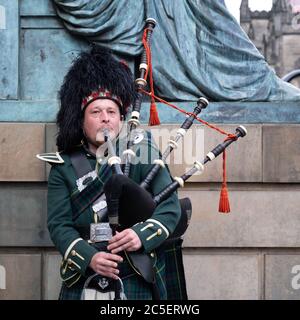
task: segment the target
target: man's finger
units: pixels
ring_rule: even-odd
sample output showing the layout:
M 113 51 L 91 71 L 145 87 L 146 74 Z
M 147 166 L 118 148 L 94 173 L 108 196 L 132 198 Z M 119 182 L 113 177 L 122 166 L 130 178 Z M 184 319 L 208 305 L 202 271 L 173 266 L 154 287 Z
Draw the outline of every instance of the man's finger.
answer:
M 122 238 L 119 240 L 110 244 L 109 245 L 107 248 L 109 250 L 111 250 L 119 247 L 125 244 L 129 241 L 129 239 L 126 235 L 124 238 Z
M 109 253 L 104 253 L 103 259 L 108 260 L 109 260 L 117 262 L 123 262 L 123 258 L 120 256 L 115 254 Z
M 124 244 L 120 246 L 119 246 L 111 251 L 111 252 L 115 254 L 116 253 L 120 252 L 127 249 L 130 245 L 130 243 L 126 243 L 128 244 Z
M 113 236 L 109 241 L 109 243 L 114 242 L 115 242 L 121 239 L 125 236 L 127 235 L 127 234 L 126 230 L 121 231 L 123 232 L 117 232 L 116 235 Z

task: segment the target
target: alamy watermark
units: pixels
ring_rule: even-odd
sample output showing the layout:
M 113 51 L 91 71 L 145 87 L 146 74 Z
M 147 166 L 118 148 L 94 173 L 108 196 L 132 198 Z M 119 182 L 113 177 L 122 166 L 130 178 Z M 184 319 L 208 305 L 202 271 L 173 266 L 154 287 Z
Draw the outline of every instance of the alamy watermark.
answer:
M 294 265 L 292 268 L 291 273 L 296 275 L 294 276 L 293 276 L 291 281 L 291 285 L 294 290 L 299 290 L 300 288 L 300 265 Z
M 178 132 L 178 128 L 171 129 L 155 127 L 146 130 L 140 129 L 134 130 L 130 135 L 130 140 L 134 142 L 131 148 L 135 156 L 131 156 L 130 163 L 133 164 L 153 164 L 155 160 L 160 159 L 163 154 L 172 146 L 173 150 L 168 157 L 164 161 L 166 164 L 179 167 L 183 174 L 193 166 L 195 161 L 201 162 L 204 158 L 204 130 L 202 127 L 198 127 L 188 130 L 183 137 Z M 117 154 L 121 158 L 123 165 L 126 159 L 126 152 L 128 145 L 128 127 L 127 123 L 124 123 L 118 138 L 111 141 Z M 96 155 L 99 162 L 106 161 L 105 152 L 107 149 L 107 144 L 105 143 L 98 148 Z
M 0 265 L 0 291 L 1 289 L 4 290 L 6 289 L 6 271 L 4 267 L 5 266 Z

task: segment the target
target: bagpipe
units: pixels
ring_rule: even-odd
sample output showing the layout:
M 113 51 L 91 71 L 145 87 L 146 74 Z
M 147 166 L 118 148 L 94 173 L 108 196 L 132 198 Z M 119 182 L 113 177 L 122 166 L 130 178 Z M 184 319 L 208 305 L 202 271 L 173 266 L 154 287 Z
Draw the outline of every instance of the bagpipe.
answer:
M 150 43 L 152 34 L 156 24 L 155 19 L 149 18 L 146 23 L 143 35 L 143 41 L 144 47 L 139 68 L 139 76 L 136 81 L 137 96 L 128 122 L 129 128 L 126 150 L 122 154 L 123 159 L 118 156 L 111 140 L 107 129 L 103 130 L 108 156 L 107 162 L 112 172 L 111 176 L 104 185 L 104 192 L 107 206 L 102 209 L 102 217 L 107 217 L 113 236 L 118 231 L 131 227 L 140 222 L 151 218 L 157 206 L 170 197 L 178 188 L 183 187 L 185 182 L 196 172 L 202 173 L 206 164 L 222 154 L 225 162 L 225 150 L 231 144 L 247 134 L 246 129 L 242 126 L 237 127 L 235 134 L 228 134 L 197 117 L 209 104 L 208 100 L 203 97 L 199 98 L 192 112 L 187 112 L 155 96 L 152 76 Z M 136 130 L 140 125 L 140 115 L 143 98 L 146 93 L 151 99 L 150 124 L 154 125 L 159 123 L 156 107 L 155 100 L 162 102 L 188 115 L 177 131 L 175 138 L 169 140 L 166 150 L 154 161 L 146 175 L 140 183 L 136 183 L 130 178 L 131 166 L 136 154 L 133 150 Z M 151 187 L 162 168 L 166 167 L 166 160 L 177 147 L 180 141 L 191 127 L 195 120 L 199 121 L 227 136 L 228 137 L 205 155 L 204 159 L 196 161 L 192 168 L 179 177 L 174 177 L 169 185 L 155 195 L 150 192 Z M 171 242 L 182 237 L 188 227 L 192 212 L 192 206 L 189 198 L 179 199 L 181 209 L 180 218 L 175 229 L 165 242 Z M 139 270 L 146 281 L 152 284 L 154 276 L 140 270 L 149 264 L 149 260 L 140 260 L 135 253 L 127 253 L 133 264 Z M 223 197 L 226 203 L 226 182 L 223 180 Z M 229 205 L 225 203 L 225 209 L 220 205 L 220 211 L 229 212 Z M 115 293 L 115 300 L 120 299 L 120 292 L 116 288 Z M 150 92 L 145 91 L 149 79 Z
M 137 155 L 133 151 L 135 131 L 140 124 L 140 112 L 143 98 L 147 84 L 146 80 L 149 73 L 149 65 L 151 62 L 151 57 L 149 57 L 151 36 L 156 24 L 154 19 L 150 18 L 146 20 L 143 38 L 144 47 L 139 68 L 140 74 L 136 80 L 137 96 L 128 122 L 129 128 L 127 148 L 123 153 L 123 160 L 117 156 L 107 130 L 105 130 L 104 134 L 107 145 L 109 157 L 107 161 L 112 170 L 113 174 L 111 178 L 105 184 L 104 189 L 107 199 L 107 204 L 108 216 L 114 229 L 118 226 L 122 229 L 128 228 L 141 221 L 144 221 L 151 217 L 156 207 L 163 201 L 179 188 L 184 186 L 184 182 L 197 172 L 203 172 L 205 164 L 211 161 L 220 155 L 232 143 L 247 134 L 247 130 L 243 126 L 239 126 L 236 130 L 235 134 L 226 134 L 222 130 L 216 129 L 220 132 L 227 135 L 227 139 L 218 145 L 206 155 L 202 161 L 196 161 L 191 169 L 179 177 L 174 177 L 172 182 L 157 194 L 153 196 L 148 192 L 150 186 L 154 181 L 159 172 L 165 165 L 167 159 L 173 150 L 177 149 L 179 141 L 183 138 L 187 131 L 193 124 L 195 119 L 199 120 L 203 123 L 213 128 L 213 126 L 198 118 L 201 111 L 207 107 L 209 103 L 207 99 L 203 97 L 199 98 L 193 112 L 185 112 L 187 117 L 177 131 L 175 138 L 169 140 L 167 148 L 159 159 L 155 159 L 153 164 L 146 176 L 140 184 L 136 183 L 129 178 L 132 159 Z M 181 237 L 187 229 L 191 216 L 192 209 L 189 198 L 180 199 L 181 211 L 180 220 L 170 238 L 175 239 Z M 154 96 L 153 89 L 153 81 L 150 76 L 151 99 L 156 98 L 160 101 L 164 101 Z M 124 169 L 120 168 L 123 162 Z M 123 213 L 119 216 L 120 210 Z

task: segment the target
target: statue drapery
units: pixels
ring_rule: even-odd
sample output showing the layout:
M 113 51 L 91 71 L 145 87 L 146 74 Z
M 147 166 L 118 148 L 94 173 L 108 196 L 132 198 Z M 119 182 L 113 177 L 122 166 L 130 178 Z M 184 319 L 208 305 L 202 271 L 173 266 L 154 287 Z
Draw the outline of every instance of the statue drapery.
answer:
M 142 51 L 142 44 L 141 40 L 145 19 L 149 17 L 156 19 L 158 23 L 152 41 L 152 57 L 153 75 L 157 94 L 163 98 L 172 101 L 194 101 L 203 95 L 213 101 L 278 101 L 283 100 L 300 101 L 300 90 L 278 78 L 235 19 L 228 11 L 223 0 L 83 0 L 53 0 L 56 11 L 67 29 L 74 34 L 84 37 L 90 42 L 94 42 L 111 49 L 116 53 L 133 57 L 140 55 Z

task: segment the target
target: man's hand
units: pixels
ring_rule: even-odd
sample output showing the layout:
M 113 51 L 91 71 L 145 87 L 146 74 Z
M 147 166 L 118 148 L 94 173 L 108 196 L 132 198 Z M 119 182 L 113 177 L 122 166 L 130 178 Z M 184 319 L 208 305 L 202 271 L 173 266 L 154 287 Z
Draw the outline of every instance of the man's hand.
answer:
M 122 257 L 118 255 L 104 252 L 97 252 L 92 258 L 89 266 L 98 274 L 100 274 L 107 277 L 112 278 L 117 280 L 119 272 L 117 263 L 119 263 L 123 261 Z
M 136 232 L 131 229 L 126 229 L 121 232 L 117 233 L 109 242 L 109 246 L 106 248 L 113 254 L 120 252 L 124 250 L 129 251 L 136 251 L 142 247 L 142 245 L 141 241 L 136 233 Z

